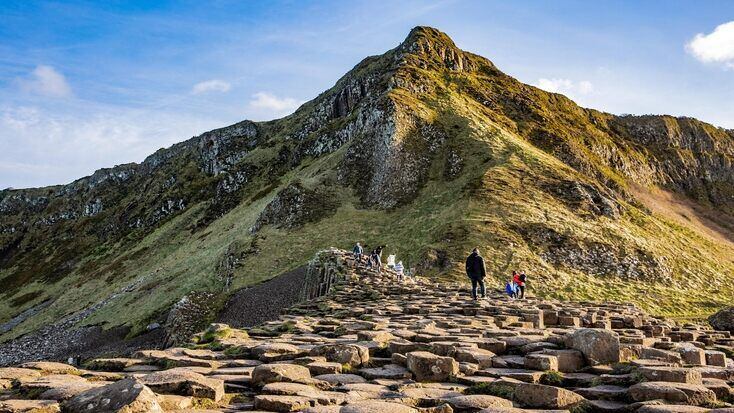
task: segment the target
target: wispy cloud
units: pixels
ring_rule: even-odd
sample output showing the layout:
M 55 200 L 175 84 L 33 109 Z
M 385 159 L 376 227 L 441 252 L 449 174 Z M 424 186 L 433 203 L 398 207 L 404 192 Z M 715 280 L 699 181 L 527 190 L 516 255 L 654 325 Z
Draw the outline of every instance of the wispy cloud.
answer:
M 586 95 L 592 93 L 594 90 L 594 86 L 590 81 L 584 80 L 576 82 L 570 79 L 562 78 L 540 78 L 534 85 L 549 92 L 566 94 L 571 96 L 580 95 Z
M 220 92 L 224 93 L 228 92 L 231 88 L 231 84 L 225 81 L 217 79 L 213 79 L 209 80 L 203 81 L 194 85 L 191 92 L 193 94 L 199 94 L 211 92 Z
M 248 102 L 248 107 L 255 117 L 266 119 L 271 119 L 286 115 L 291 113 L 301 105 L 304 101 L 289 97 L 279 97 L 271 93 L 261 91 L 252 95 L 252 99 Z
M 52 97 L 68 97 L 72 95 L 72 90 L 64 75 L 51 66 L 45 65 L 38 65 L 27 77 L 19 80 L 20 85 L 23 90 L 36 94 Z
M 226 123 L 222 120 L 208 118 L 195 113 L 166 110 L 135 109 L 118 106 L 104 106 L 94 102 L 78 102 L 71 102 L 65 110 L 43 108 L 34 106 L 0 107 L 0 187 L 27 187 L 66 183 L 80 177 L 88 175 L 97 169 L 131 161 L 140 161 L 158 149 L 189 138 L 194 133 L 200 133 Z
M 734 69 L 734 21 L 730 21 L 716 27 L 713 32 L 708 34 L 700 33 L 696 34 L 686 45 L 686 50 L 698 60 L 705 63 L 720 63 L 729 68 Z

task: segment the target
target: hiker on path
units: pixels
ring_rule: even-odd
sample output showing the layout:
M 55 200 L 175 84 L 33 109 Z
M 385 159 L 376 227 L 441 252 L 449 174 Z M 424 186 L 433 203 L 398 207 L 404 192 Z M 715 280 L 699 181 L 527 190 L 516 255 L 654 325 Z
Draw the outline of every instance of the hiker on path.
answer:
M 515 293 L 514 294 L 513 298 L 518 298 L 519 294 L 519 284 L 520 280 L 519 278 L 520 274 L 515 270 L 512 271 L 511 281 L 513 285 Z
M 474 248 L 466 260 L 466 275 L 470 278 L 472 285 L 472 296 L 473 300 L 477 300 L 477 287 L 479 285 L 481 297 L 485 299 L 486 295 L 484 280 L 486 273 L 485 265 L 483 257 L 479 253 L 478 248 Z
M 394 269 L 398 276 L 398 280 L 401 281 L 402 281 L 404 273 L 404 267 L 402 261 L 398 261 L 396 265 L 395 264 Z
M 517 276 L 517 280 L 516 282 L 518 290 L 517 294 L 519 299 L 524 299 L 525 289 L 525 283 L 527 278 L 526 273 L 522 272 Z
M 378 247 L 372 251 L 370 259 L 371 259 L 373 265 L 377 267 L 378 274 L 382 274 L 382 269 L 381 256 L 380 256 L 382 249 L 382 247 Z
M 363 249 L 359 242 L 357 242 L 353 249 L 353 252 L 354 258 L 357 264 L 361 264 L 361 261 L 363 253 Z

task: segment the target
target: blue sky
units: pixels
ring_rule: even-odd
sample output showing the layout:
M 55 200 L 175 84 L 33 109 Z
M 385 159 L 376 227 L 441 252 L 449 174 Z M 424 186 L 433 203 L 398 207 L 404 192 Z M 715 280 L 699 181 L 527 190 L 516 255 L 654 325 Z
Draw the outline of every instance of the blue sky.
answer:
M 585 1 L 333 1 L 91 2 L 75 1 L 59 2 L 3 0 L 0 4 L 0 186 L 17 188 L 66 183 L 100 168 L 128 162 L 138 162 L 154 151 L 208 130 L 244 119 L 266 120 L 282 116 L 326 89 L 363 58 L 395 47 L 415 25 L 432 25 L 449 34 L 460 47 L 491 59 L 500 69 L 522 81 L 566 94 L 582 105 L 615 113 L 691 115 L 719 126 L 734 128 L 734 2 L 632 1 L 589 2 Z

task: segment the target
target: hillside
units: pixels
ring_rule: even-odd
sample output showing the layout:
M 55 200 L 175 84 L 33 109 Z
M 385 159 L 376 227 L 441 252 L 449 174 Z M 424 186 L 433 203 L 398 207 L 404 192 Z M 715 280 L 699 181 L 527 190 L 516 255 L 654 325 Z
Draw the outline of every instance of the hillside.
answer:
M 383 244 L 426 277 L 462 280 L 462 262 L 468 250 L 479 245 L 497 284 L 514 268 L 528 271 L 531 292 L 545 298 L 631 302 L 654 314 L 698 318 L 724 306 L 734 295 L 734 133 L 694 119 L 663 116 L 617 116 L 579 107 L 563 95 L 545 92 L 507 76 L 485 58 L 458 49 L 448 36 L 432 28 L 416 27 L 400 45 L 380 56 L 367 57 L 329 89 L 285 118 L 267 122 L 245 121 L 203 134 L 153 154 L 140 164 L 117 165 L 63 186 L 0 191 L 0 325 L 3 340 L 14 338 L 72 314 L 79 325 L 122 326 L 134 337 L 152 322 L 163 323 L 171 306 L 191 291 L 210 291 L 220 306 L 232 293 L 303 265 L 317 251 L 333 245 L 348 248 L 356 239 L 370 245 Z

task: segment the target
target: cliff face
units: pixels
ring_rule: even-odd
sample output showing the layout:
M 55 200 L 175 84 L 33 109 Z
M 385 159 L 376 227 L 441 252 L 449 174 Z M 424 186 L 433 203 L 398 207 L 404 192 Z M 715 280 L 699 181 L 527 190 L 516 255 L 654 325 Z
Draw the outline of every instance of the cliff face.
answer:
M 634 300 L 658 313 L 699 313 L 723 305 L 733 276 L 734 188 L 734 133 L 692 119 L 663 116 L 617 116 L 579 107 L 565 97 L 525 85 L 499 71 L 489 60 L 458 49 L 449 37 L 435 29 L 418 27 L 397 47 L 380 56 L 366 58 L 328 90 L 283 119 L 267 122 L 245 121 L 197 136 L 151 155 L 145 161 L 102 170 L 64 186 L 0 191 L 0 281 L 3 286 L 0 323 L 44 303 L 4 336 L 11 338 L 106 299 L 120 289 L 125 290 L 81 323 L 130 326 L 134 333 L 150 321 L 163 321 L 169 307 L 190 291 L 208 291 L 221 295 L 297 267 L 319 249 L 361 240 L 371 245 L 385 242 L 409 264 L 438 277 L 461 277 L 460 261 L 468 248 L 478 245 L 486 252 L 491 272 L 500 280 L 509 269 L 525 269 L 533 273 L 535 293 L 563 297 Z M 690 222 L 716 221 L 714 236 L 691 223 L 660 215 L 638 195 L 640 191 L 665 192 L 692 205 Z M 221 274 L 222 261 L 232 264 Z

